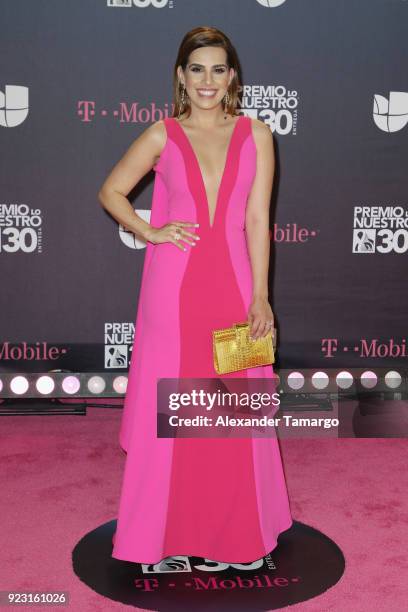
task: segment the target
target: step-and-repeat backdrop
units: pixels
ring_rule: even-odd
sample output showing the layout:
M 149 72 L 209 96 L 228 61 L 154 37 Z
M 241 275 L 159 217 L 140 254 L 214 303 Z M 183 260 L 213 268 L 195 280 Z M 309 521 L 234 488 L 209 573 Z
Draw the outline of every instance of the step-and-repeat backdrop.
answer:
M 127 370 L 130 362 L 145 246 L 113 220 L 96 199 L 98 190 L 113 166 L 148 125 L 172 113 L 172 72 L 178 47 L 185 32 L 199 25 L 217 26 L 231 38 L 242 63 L 241 113 L 263 120 L 274 133 L 277 163 L 271 213 L 271 270 L 270 295 L 278 330 L 278 364 L 282 368 L 405 366 L 407 358 L 408 268 L 408 124 L 407 34 L 408 0 L 72 0 L 1 0 L 0 41 L 0 137 L 1 147 L 0 236 L 1 290 L 0 371 L 45 371 L 59 368 L 78 371 Z M 128 196 L 137 213 L 149 220 L 154 173 L 148 173 Z

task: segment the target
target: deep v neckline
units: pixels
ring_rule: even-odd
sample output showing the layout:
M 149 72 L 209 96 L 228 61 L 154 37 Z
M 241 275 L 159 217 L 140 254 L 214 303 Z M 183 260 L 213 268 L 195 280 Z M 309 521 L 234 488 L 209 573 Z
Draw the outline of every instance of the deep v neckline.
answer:
M 197 167 L 201 182 L 201 186 L 204 194 L 207 208 L 207 214 L 208 224 L 211 230 L 214 226 L 218 208 L 220 195 L 227 172 L 233 141 L 237 130 L 237 126 L 243 115 L 238 115 L 238 117 L 233 128 L 226 151 L 224 166 L 219 185 L 217 190 L 214 214 L 212 224 L 210 216 L 211 212 L 209 206 L 209 200 L 203 176 L 203 174 L 198 157 L 190 140 L 180 122 L 173 116 L 174 121 L 178 126 L 185 139 L 192 154 L 194 160 Z

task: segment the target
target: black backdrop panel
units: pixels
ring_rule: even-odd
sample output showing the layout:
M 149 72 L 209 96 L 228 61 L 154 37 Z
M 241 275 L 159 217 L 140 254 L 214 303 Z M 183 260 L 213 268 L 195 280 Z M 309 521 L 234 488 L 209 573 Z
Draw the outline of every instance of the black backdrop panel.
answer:
M 270 295 L 279 333 L 279 367 L 402 366 L 406 363 L 408 213 L 406 164 L 408 149 L 408 86 L 406 69 L 408 2 L 403 0 L 285 0 L 244 0 L 120 2 L 113 0 L 1 0 L 0 108 L 1 152 L 0 237 L 1 292 L 0 365 L 1 371 L 42 370 L 60 367 L 75 370 L 128 369 L 145 247 L 123 231 L 98 203 L 97 192 L 112 167 L 147 126 L 171 112 L 172 71 L 178 46 L 185 32 L 198 25 L 214 25 L 229 34 L 239 54 L 243 70 L 242 112 L 265 121 L 274 133 L 277 165 L 271 213 L 272 238 Z M 150 172 L 129 194 L 135 209 L 149 219 L 154 173 Z M 30 347 L 40 351 L 31 359 Z

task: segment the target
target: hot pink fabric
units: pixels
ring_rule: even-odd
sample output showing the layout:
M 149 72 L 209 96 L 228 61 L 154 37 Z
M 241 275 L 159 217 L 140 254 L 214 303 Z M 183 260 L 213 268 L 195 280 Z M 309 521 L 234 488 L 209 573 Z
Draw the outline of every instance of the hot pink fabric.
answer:
M 166 118 L 167 142 L 154 169 L 156 173 L 152 205 L 151 224 L 158 227 L 172 220 L 198 222 L 201 226 L 190 229 L 202 238 L 183 252 L 171 243 L 147 244 L 136 323 L 134 343 L 120 434 L 120 444 L 127 454 L 112 557 L 142 563 L 155 563 L 168 556 L 179 555 L 198 556 L 231 563 L 250 562 L 267 554 L 276 546 L 278 534 L 293 525 L 277 438 L 180 438 L 168 439 L 156 437 L 156 383 L 160 377 L 216 377 L 212 352 L 212 330 L 246 320 L 252 295 L 252 276 L 245 236 L 245 211 L 247 199 L 256 173 L 256 148 L 252 133 L 251 118 L 241 115 L 237 120 L 230 140 L 212 227 L 210 223 L 206 191 L 198 160 L 184 129 L 174 118 Z M 223 377 L 273 377 L 273 366 L 265 366 L 232 373 Z

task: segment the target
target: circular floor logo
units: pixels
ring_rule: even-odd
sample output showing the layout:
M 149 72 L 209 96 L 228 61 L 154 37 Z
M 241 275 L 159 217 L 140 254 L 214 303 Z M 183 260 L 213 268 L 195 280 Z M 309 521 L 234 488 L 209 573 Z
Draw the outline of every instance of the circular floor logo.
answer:
M 81 580 L 96 592 L 107 598 L 148 610 L 178 611 L 182 609 L 232 611 L 236 612 L 277 609 L 316 597 L 338 582 L 343 574 L 345 566 L 344 556 L 338 546 L 320 531 L 294 520 L 292 527 L 279 536 L 278 545 L 272 552 L 258 560 L 250 563 L 234 564 L 221 563 L 200 557 L 177 555 L 167 558 L 156 564 L 146 564 L 121 561 L 111 557 L 113 535 L 116 529 L 116 519 L 86 534 L 75 547 L 72 554 L 74 571 Z

